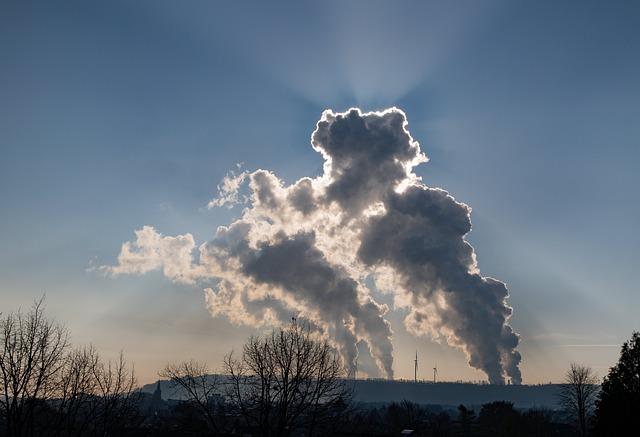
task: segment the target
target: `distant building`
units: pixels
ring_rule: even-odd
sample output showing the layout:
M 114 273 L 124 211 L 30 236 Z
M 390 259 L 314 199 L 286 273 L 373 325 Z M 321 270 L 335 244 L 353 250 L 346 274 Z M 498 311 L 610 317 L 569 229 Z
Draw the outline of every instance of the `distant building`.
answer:
M 162 400 L 162 398 L 161 385 L 159 380 L 157 383 L 157 386 L 153 394 L 152 401 L 152 402 L 156 403 L 157 402 L 161 402 Z
M 156 388 L 151 398 L 148 410 L 151 415 L 157 415 L 159 411 L 166 409 L 167 405 L 165 401 L 163 401 L 161 388 L 160 381 L 158 381 Z

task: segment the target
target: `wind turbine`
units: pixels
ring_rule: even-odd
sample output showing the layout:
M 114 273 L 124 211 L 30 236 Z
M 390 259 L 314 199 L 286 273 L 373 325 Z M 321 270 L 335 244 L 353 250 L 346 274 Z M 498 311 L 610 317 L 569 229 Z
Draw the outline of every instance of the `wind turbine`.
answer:
M 418 383 L 417 382 L 417 378 L 418 362 L 417 349 L 416 352 L 414 366 L 414 382 Z
M 433 369 L 433 383 L 435 384 L 437 381 L 437 363 L 436 365 Z
M 358 379 L 357 378 L 358 364 L 358 357 L 356 357 L 355 360 L 354 374 L 354 380 Z

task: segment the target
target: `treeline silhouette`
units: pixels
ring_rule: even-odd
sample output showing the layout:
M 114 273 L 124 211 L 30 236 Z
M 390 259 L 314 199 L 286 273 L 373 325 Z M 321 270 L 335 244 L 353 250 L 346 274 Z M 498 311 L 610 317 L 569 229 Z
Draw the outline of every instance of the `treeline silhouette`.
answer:
M 446 410 L 436 406 L 426 406 L 407 401 L 374 407 L 353 405 L 336 406 L 332 420 L 324 422 L 312 431 L 303 427 L 288 431 L 267 433 L 247 427 L 243 420 L 226 414 L 219 414 L 219 423 L 226 428 L 226 435 L 268 435 L 373 436 L 383 437 L 404 435 L 425 436 L 574 436 L 574 428 L 563 420 L 559 413 L 543 409 L 515 410 L 512 403 L 499 401 L 483 405 L 477 413 L 461 405 L 455 410 Z M 151 428 L 153 435 L 213 435 L 205 420 L 193 420 L 198 417 L 202 418 L 194 404 L 184 403 L 177 403 L 157 415 Z M 171 430 L 179 430 L 178 434 Z
M 314 335 L 305 326 L 294 322 L 286 329 L 278 329 L 267 335 L 250 337 L 239 354 L 229 353 L 223 361 L 224 377 L 212 377 L 205 364 L 192 361 L 168 364 L 159 374 L 184 394 L 181 400 L 163 399 L 159 383 L 154 395 L 138 390 L 134 372 L 122 355 L 115 361 L 104 360 L 93 346 L 73 347 L 66 328 L 46 316 L 41 299 L 26 312 L 18 311 L 0 316 L 0 436 L 19 437 L 60 436 L 232 436 L 387 436 L 402 435 L 425 436 L 589 436 L 635 435 L 640 429 L 640 336 L 636 331 L 622 347 L 620 358 L 601 384 L 589 367 L 572 363 L 558 396 L 559 409 L 516 409 L 512 403 L 504 401 L 491 402 L 477 407 L 460 405 L 456 408 L 419 404 L 407 401 L 371 405 L 353 402 L 353 385 L 335 349 L 325 340 Z
M 121 435 L 127 429 L 135 426 L 140 420 L 137 408 L 136 380 L 133 370 L 129 369 L 122 353 L 117 361 L 104 361 L 92 346 L 73 348 L 69 340 L 69 332 L 60 324 L 46 317 L 41 299 L 26 313 L 19 311 L 3 316 L 0 321 L 0 427 L 2 434 L 11 437 L 34 436 L 94 436 Z

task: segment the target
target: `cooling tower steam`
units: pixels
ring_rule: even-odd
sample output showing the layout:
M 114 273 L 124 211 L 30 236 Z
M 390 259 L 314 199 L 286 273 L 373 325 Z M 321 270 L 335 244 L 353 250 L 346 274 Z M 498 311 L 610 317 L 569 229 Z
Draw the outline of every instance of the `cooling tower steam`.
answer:
M 289 185 L 267 170 L 231 172 L 218 187 L 218 196 L 209 202 L 209 208 L 245 204 L 239 219 L 218 229 L 212 239 L 197 246 L 192 235 L 164 236 L 148 225 L 137 231 L 135 240 L 123 244 L 116 265 L 102 268 L 111 275 L 141 273 L 160 269 L 171 280 L 203 286 L 207 308 L 214 317 L 226 317 L 233 323 L 255 326 L 281 326 L 290 322 L 292 315 L 305 320 L 316 333 L 329 339 L 353 371 L 360 348 L 367 347 L 381 373 L 393 378 L 393 333 L 385 316 L 390 309 L 375 300 L 365 282 L 372 277 L 378 289 L 394 294 L 393 310 L 406 309 L 405 328 L 412 334 L 443 341 L 466 352 L 470 366 L 484 371 L 491 383 L 521 383 L 519 337 L 508 324 L 513 310 L 507 305 L 508 291 L 504 283 L 480 274 L 473 247 L 464 239 L 471 229 L 471 209 L 442 189 L 426 187 L 412 170 L 428 159 L 410 134 L 405 113 L 395 107 L 384 111 L 364 113 L 355 108 L 342 113 L 325 110 L 312 135 L 310 144 L 324 159 L 322 176 L 304 177 Z

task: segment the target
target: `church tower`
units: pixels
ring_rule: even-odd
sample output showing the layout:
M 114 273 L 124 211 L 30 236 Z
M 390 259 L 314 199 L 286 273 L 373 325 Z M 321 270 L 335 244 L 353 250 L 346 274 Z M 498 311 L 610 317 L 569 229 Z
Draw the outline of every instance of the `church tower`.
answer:
M 152 401 L 154 405 L 159 405 L 162 401 L 162 395 L 160 381 L 157 381 L 157 386 L 153 394 Z

